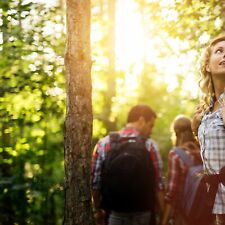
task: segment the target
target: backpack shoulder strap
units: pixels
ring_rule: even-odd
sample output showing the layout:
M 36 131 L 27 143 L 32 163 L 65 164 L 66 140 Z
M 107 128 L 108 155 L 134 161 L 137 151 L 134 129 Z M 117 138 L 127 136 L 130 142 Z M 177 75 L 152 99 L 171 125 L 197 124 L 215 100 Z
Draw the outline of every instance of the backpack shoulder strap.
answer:
M 110 148 L 117 148 L 120 142 L 120 138 L 121 140 L 120 135 L 118 132 L 112 131 L 114 132 L 110 132 L 109 134 L 109 138 Z
M 174 148 L 176 149 L 174 150 L 177 155 L 179 155 L 179 156 L 182 160 L 188 167 L 193 166 L 194 163 L 193 162 L 186 152 L 181 148 L 177 147 L 178 148 Z
M 117 132 L 114 131 L 109 133 L 109 137 L 110 143 L 114 143 L 119 141 L 120 139 L 120 134 Z

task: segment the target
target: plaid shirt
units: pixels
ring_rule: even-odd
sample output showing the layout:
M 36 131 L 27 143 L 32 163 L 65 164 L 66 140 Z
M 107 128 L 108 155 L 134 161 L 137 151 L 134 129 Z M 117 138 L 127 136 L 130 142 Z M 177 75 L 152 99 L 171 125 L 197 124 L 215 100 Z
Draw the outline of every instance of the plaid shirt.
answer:
M 109 136 L 106 136 L 97 143 L 94 150 L 92 159 L 91 174 L 91 185 L 93 190 L 100 190 L 101 180 L 101 167 L 106 155 L 106 154 L 110 147 L 109 144 Z M 157 190 L 160 191 L 164 189 L 163 179 L 162 176 L 162 172 L 163 166 L 160 154 L 157 146 L 155 142 L 151 139 L 147 139 L 146 143 L 146 147 L 149 152 L 150 152 L 150 156 L 152 160 L 156 175 L 156 182 Z M 133 137 L 140 136 L 140 135 L 139 131 L 133 128 L 125 128 L 120 131 L 119 132 L 122 137 Z
M 213 104 L 211 104 L 209 109 L 203 117 L 200 125 L 198 131 L 198 136 L 200 143 L 202 160 L 203 158 L 204 167 L 209 174 L 218 174 L 220 170 L 225 164 L 225 129 L 222 117 L 222 108 L 220 107 L 214 112 L 210 112 L 211 107 L 212 109 Z M 225 214 L 225 186 L 220 182 L 217 192 L 213 209 L 213 214 Z
M 168 155 L 168 182 L 167 189 L 165 197 L 165 201 L 172 204 L 175 208 L 179 203 L 180 201 L 179 197 L 180 197 L 181 190 L 183 189 L 185 175 L 187 171 L 187 167 L 186 166 L 181 159 L 177 153 L 173 150 L 171 150 Z

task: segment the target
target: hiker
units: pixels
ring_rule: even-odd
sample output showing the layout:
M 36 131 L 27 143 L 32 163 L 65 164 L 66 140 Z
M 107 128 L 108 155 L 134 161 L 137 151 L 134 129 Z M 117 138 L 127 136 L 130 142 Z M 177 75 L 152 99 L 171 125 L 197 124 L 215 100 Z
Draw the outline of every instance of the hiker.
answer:
M 164 212 L 162 221 L 161 225 L 167 225 L 170 220 L 174 220 L 174 225 L 186 225 L 188 224 L 184 217 L 184 215 L 182 211 L 181 202 L 183 199 L 181 197 L 184 187 L 184 183 L 188 168 L 184 161 L 178 153 L 177 150 L 178 148 L 185 152 L 192 161 L 197 164 L 201 163 L 200 151 L 199 146 L 192 132 L 191 125 L 191 121 L 188 117 L 184 116 L 177 116 L 171 126 L 173 147 L 170 151 L 168 155 L 168 181 L 165 195 L 165 199 Z
M 197 107 L 193 120 L 192 127 L 194 132 L 198 137 L 200 143 L 201 153 L 205 170 L 207 174 L 216 177 L 217 185 L 215 193 L 216 193 L 212 213 L 216 215 L 216 224 L 219 225 L 225 224 L 225 177 L 220 178 L 224 174 L 225 160 L 225 105 L 224 100 L 225 96 L 224 92 L 225 86 L 225 35 L 214 38 L 205 50 L 204 56 L 201 61 L 200 76 L 200 88 L 202 93 L 200 103 Z M 209 182 L 211 186 L 214 184 Z
M 162 211 L 163 205 L 163 197 L 164 186 L 162 176 L 162 166 L 163 168 L 161 157 L 157 145 L 150 137 L 156 117 L 155 113 L 148 105 L 135 105 L 129 112 L 126 126 L 118 132 L 120 138 L 124 139 L 132 148 L 132 142 L 137 142 L 138 146 L 141 139 L 145 140 L 143 145 L 146 153 L 146 160 L 142 160 L 144 165 L 144 161 L 152 162 L 154 175 L 154 185 L 155 189 L 151 192 L 156 192 L 156 197 Z M 102 168 L 108 155 L 109 157 L 111 145 L 109 135 L 99 141 L 96 146 L 93 153 L 91 173 L 91 183 L 93 200 L 94 210 L 94 215 L 97 225 L 102 225 L 107 224 L 105 218 L 107 213 L 102 205 L 102 195 L 101 191 L 105 187 L 101 187 L 102 183 Z M 141 196 L 143 194 L 140 190 L 139 194 L 144 200 L 140 206 L 137 202 L 136 206 L 131 204 L 126 205 L 126 202 L 121 202 L 119 206 L 114 206 L 114 208 L 118 208 L 119 210 L 108 209 L 110 212 L 108 222 L 109 225 L 149 225 L 155 215 L 149 204 L 155 200 L 153 199 L 148 199 L 149 194 L 154 196 L 154 193 L 148 193 L 147 196 Z M 132 179 L 137 180 L 136 184 L 137 186 L 141 176 L 137 176 Z M 128 192 L 132 189 L 132 185 L 128 182 L 127 192 Z M 123 204 L 128 208 L 121 208 Z M 126 163 L 123 164 L 122 168 L 126 167 Z M 112 148 L 111 153 L 116 150 Z M 143 185 L 142 190 L 146 189 Z M 133 200 L 132 199 L 128 199 L 129 202 Z M 123 198 L 123 194 L 119 197 Z M 125 197 L 127 193 L 124 193 Z M 113 202 L 115 199 L 111 199 Z

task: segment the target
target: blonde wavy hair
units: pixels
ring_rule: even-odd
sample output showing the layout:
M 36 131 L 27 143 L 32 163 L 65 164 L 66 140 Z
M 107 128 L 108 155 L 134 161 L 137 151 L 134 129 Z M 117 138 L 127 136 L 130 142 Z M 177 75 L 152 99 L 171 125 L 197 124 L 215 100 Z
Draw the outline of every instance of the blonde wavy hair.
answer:
M 205 49 L 204 53 L 201 58 L 200 62 L 200 74 L 199 85 L 201 92 L 200 98 L 200 102 L 196 110 L 197 111 L 202 115 L 199 117 L 195 115 L 193 118 L 192 123 L 192 129 L 195 135 L 197 135 L 198 129 L 202 116 L 203 116 L 210 105 L 211 101 L 214 100 L 215 102 L 215 91 L 211 73 L 206 70 L 206 68 L 209 62 L 213 48 L 218 42 L 225 41 L 225 34 L 223 34 L 213 39 Z
M 201 90 L 200 105 L 201 108 L 202 106 L 202 111 L 205 111 L 208 107 L 210 104 L 212 98 L 215 98 L 215 94 L 214 85 L 212 79 L 211 73 L 207 71 L 206 70 L 206 66 L 208 65 L 209 61 L 212 51 L 212 49 L 218 42 L 225 41 L 225 34 L 223 34 L 213 39 L 206 48 L 204 53 L 201 59 L 200 68 L 200 75 L 199 86 Z

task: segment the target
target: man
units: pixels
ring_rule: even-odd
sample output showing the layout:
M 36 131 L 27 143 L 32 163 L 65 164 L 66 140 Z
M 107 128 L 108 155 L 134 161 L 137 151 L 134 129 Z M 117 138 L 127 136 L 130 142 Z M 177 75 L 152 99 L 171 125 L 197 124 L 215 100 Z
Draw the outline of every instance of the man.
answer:
M 130 111 L 128 115 L 127 122 L 125 127 L 118 132 L 121 137 L 145 137 L 146 139 L 145 145 L 147 150 L 150 154 L 149 153 L 154 168 L 155 178 L 156 195 L 159 205 L 162 211 L 163 205 L 163 192 L 164 188 L 162 176 L 162 162 L 160 154 L 157 146 L 153 140 L 149 138 L 151 134 L 154 124 L 156 117 L 155 113 L 149 106 L 145 105 L 135 105 Z M 110 139 L 108 135 L 98 142 L 95 148 L 93 153 L 91 173 L 91 183 L 94 206 L 94 210 L 96 222 L 97 225 L 105 225 L 104 221 L 105 211 L 101 207 L 101 178 L 102 166 L 105 159 L 107 153 L 110 148 Z M 143 221 L 142 225 L 149 225 L 151 216 L 150 209 L 146 211 L 137 213 L 125 213 L 119 214 L 113 211 L 110 213 L 109 220 L 109 225 L 130 224 L 128 225 L 136 224 L 135 221 Z M 132 216 L 133 220 L 127 223 L 127 216 Z

